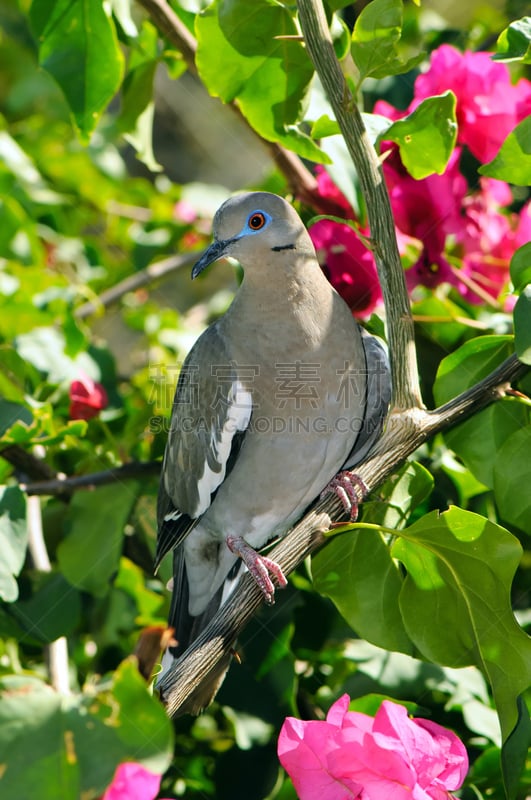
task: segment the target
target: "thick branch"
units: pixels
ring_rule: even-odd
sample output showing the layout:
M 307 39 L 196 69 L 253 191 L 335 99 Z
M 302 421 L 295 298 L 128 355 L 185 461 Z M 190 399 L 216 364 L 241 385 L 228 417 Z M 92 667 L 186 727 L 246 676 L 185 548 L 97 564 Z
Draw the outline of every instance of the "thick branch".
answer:
M 298 0 L 300 21 L 308 51 L 327 94 L 359 177 L 367 208 L 372 246 L 384 297 L 387 317 L 387 331 L 392 364 L 393 404 L 398 410 L 422 406 L 414 341 L 414 329 L 406 286 L 397 245 L 392 212 L 380 162 L 370 141 L 354 97 L 346 81 L 335 53 L 321 0 Z
M 429 437 L 487 406 L 503 395 L 508 384 L 523 375 L 529 368 L 512 356 L 484 380 L 447 404 L 431 412 L 413 408 L 391 416 L 386 432 L 372 457 L 355 469 L 371 491 L 380 484 L 421 444 Z M 264 600 L 261 591 L 249 575 L 245 574 L 234 593 L 222 607 L 208 626 L 164 676 L 159 686 L 171 715 L 178 714 L 181 706 L 221 659 L 226 657 L 239 634 Z M 338 518 L 341 513 L 341 506 L 337 498 L 331 497 L 317 503 L 301 521 L 268 555 L 280 564 L 285 574 L 289 573 L 325 542 L 324 532 L 327 518 Z

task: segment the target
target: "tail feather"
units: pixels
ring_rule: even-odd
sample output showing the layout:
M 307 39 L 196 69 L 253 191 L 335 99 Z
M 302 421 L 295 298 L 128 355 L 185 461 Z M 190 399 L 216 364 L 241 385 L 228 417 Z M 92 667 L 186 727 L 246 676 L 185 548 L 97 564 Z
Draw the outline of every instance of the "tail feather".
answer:
M 232 660 L 230 653 L 213 667 L 203 680 L 178 708 L 173 708 L 172 698 L 175 693 L 175 677 L 171 673 L 171 668 L 174 663 L 209 624 L 228 595 L 227 588 L 223 584 L 210 601 L 207 607 L 200 615 L 192 616 L 188 611 L 189 589 L 183 548 L 178 547 L 174 552 L 174 580 L 168 625 L 174 629 L 174 640 L 176 644 L 167 648 L 162 659 L 163 670 L 157 680 L 156 687 L 171 716 L 180 716 L 187 713 L 197 715 L 212 702 L 219 689 Z M 236 577 L 240 567 L 239 562 L 227 577 L 232 590 L 237 581 Z

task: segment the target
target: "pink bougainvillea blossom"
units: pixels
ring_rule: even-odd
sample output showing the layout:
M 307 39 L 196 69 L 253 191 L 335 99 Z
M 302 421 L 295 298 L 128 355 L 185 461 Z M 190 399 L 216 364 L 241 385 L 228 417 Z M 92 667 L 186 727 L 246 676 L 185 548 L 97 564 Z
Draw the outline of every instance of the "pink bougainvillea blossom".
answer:
M 406 708 L 390 701 L 383 702 L 374 718 L 362 713 L 348 711 L 349 695 L 343 695 L 329 710 L 326 721 L 303 721 L 287 717 L 280 733 L 278 744 L 279 759 L 291 778 L 300 800 L 382 800 L 446 800 L 451 797 L 450 793 L 462 785 L 468 769 L 468 759 L 465 747 L 456 735 L 436 723 L 427 720 L 409 718 Z
M 531 113 L 531 82 L 523 77 L 513 86 L 507 65 L 492 61 L 490 54 L 483 52 L 461 52 L 449 45 L 443 45 L 432 53 L 428 70 L 416 78 L 414 89 L 414 100 L 409 110 L 413 110 L 423 99 L 449 90 L 453 91 L 457 99 L 458 142 L 467 146 L 476 158 L 485 163 L 495 157 L 505 139 L 515 126 Z
M 501 213 L 501 209 L 512 202 L 512 195 L 506 183 L 487 178 L 481 178 L 479 191 L 465 198 L 463 205 L 463 222 L 458 241 L 462 248 L 464 271 L 485 294 L 493 298 L 498 298 L 509 281 L 510 260 L 515 250 L 531 238 L 529 203 L 522 210 L 519 215 L 513 214 Z M 478 302 L 478 296 L 472 290 L 464 295 L 471 302 Z
M 113 780 L 103 796 L 101 800 L 154 800 L 157 796 L 160 788 L 161 776 L 153 773 L 148 770 L 140 764 L 132 762 L 123 762 L 117 768 Z
M 349 225 L 336 222 L 332 220 L 323 219 L 316 222 L 309 230 L 310 236 L 316 249 L 319 262 L 330 282 L 356 315 L 369 316 L 381 301 L 382 296 L 373 255 L 353 229 Z M 343 212 L 345 219 L 355 219 L 351 206 L 322 167 L 317 167 L 316 174 L 319 191 L 322 197 L 333 200 L 338 209 Z M 366 231 L 360 230 L 361 235 L 367 235 Z
M 99 383 L 94 381 L 86 374 L 82 374 L 79 379 L 71 382 L 69 392 L 70 400 L 69 417 L 73 420 L 88 420 L 97 416 L 107 406 L 108 402 L 107 394 L 103 386 Z
M 433 174 L 421 180 L 413 179 L 401 164 L 397 148 L 392 146 L 390 156 L 384 161 L 384 173 L 389 192 L 397 233 L 418 239 L 423 245 L 417 262 L 405 272 L 409 290 L 420 284 L 432 288 L 444 282 L 454 284 L 461 292 L 467 289 L 452 269 L 445 255 L 446 240 L 449 235 L 459 236 L 462 226 L 461 206 L 467 190 L 466 180 L 459 171 L 459 149 L 454 150 L 445 171 L 442 175 Z
M 320 220 L 310 227 L 309 233 L 316 249 L 319 262 L 330 282 L 355 314 L 369 315 L 381 301 L 382 297 L 373 256 L 350 226 L 327 220 Z

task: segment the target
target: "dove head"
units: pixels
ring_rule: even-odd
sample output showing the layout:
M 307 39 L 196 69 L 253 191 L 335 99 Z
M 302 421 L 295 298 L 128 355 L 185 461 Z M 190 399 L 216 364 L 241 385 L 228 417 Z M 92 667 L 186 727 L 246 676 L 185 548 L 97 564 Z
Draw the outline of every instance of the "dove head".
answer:
M 237 195 L 226 201 L 216 212 L 213 225 L 214 241 L 194 266 L 192 272 L 192 279 L 200 274 L 208 265 L 221 258 L 231 256 L 237 259 L 243 267 L 252 269 L 255 264 L 262 266 L 271 263 L 273 255 L 290 252 L 294 255 L 314 255 L 313 245 L 300 218 L 292 206 L 279 196 L 265 192 L 254 192 Z

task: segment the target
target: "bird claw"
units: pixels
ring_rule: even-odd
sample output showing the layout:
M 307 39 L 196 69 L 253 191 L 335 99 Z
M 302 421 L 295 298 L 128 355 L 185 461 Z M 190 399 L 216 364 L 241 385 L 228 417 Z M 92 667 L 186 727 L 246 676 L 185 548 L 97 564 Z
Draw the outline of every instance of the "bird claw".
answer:
M 229 536 L 226 537 L 226 543 L 230 551 L 240 557 L 262 592 L 266 603 L 271 605 L 274 604 L 275 587 L 271 579 L 270 574 L 275 577 L 280 588 L 284 588 L 287 584 L 287 580 L 280 567 L 277 563 L 270 559 L 257 553 L 241 536 Z
M 356 474 L 347 470 L 340 473 L 333 478 L 322 491 L 320 496 L 321 500 L 327 494 L 332 493 L 336 495 L 342 503 L 346 514 L 348 514 L 350 521 L 353 522 L 357 520 L 359 506 L 368 492 L 368 488 L 362 479 Z

